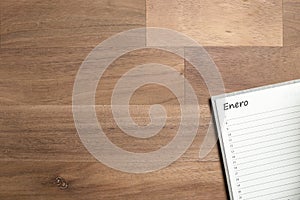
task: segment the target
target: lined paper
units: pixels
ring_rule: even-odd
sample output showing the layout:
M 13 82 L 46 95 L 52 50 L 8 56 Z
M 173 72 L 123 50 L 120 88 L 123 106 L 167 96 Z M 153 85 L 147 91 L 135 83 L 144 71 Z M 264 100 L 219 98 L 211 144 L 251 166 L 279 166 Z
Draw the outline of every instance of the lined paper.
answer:
M 254 200 L 281 199 L 285 200 L 300 199 L 300 81 L 293 81 L 287 83 L 274 85 L 221 96 L 213 97 L 212 101 L 216 123 L 220 141 L 225 168 L 231 199 L 238 200 Z

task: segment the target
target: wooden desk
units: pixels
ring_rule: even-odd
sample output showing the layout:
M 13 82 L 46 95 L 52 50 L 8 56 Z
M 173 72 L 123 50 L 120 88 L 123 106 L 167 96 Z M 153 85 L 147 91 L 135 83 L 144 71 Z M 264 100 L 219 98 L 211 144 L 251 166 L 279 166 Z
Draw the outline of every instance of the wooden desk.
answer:
M 148 140 L 135 139 L 124 134 L 115 123 L 111 113 L 110 97 L 113 87 L 122 74 L 136 65 L 148 62 L 156 62 L 172 66 L 189 80 L 198 95 L 201 109 L 201 118 L 199 131 L 193 143 L 183 156 L 169 166 L 161 170 L 145 174 L 129 174 L 112 169 L 97 161 L 83 146 L 76 131 L 72 114 L 72 91 L 76 74 L 83 60 L 94 47 L 107 38 L 122 31 L 140 27 L 153 26 L 171 28 L 186 34 L 204 45 L 221 72 L 227 92 L 231 92 L 300 78 L 300 0 L 239 1 L 205 0 L 172 1 L 156 0 L 55 0 L 51 1 L 29 0 L 2 0 L 0 4 L 1 14 L 0 57 L 0 199 L 6 200 L 25 199 L 45 199 L 49 200 L 72 199 L 189 199 L 214 200 L 227 198 L 219 155 L 217 147 L 202 161 L 198 160 L 199 149 L 207 130 L 210 117 L 208 101 L 209 95 L 202 78 L 191 65 L 176 55 L 158 50 L 140 50 L 124 55 L 113 63 L 101 79 L 96 95 L 96 108 L 99 120 L 105 132 L 112 142 L 124 149 L 134 152 L 147 152 L 159 149 L 170 141 L 176 133 L 180 115 L 178 102 L 172 93 L 159 85 L 147 85 L 136 91 L 131 102 L 131 114 L 138 124 L 147 124 L 149 105 L 160 103 L 165 106 L 168 114 L 166 126 L 159 134 Z M 56 177 L 62 177 L 68 184 L 68 188 L 61 188 L 55 183 Z

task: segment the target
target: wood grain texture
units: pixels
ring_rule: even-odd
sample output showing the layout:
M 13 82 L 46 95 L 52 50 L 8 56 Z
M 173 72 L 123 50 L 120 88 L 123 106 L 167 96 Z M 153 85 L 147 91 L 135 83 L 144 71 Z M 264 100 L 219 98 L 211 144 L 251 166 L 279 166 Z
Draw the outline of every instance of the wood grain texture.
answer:
M 284 25 L 284 46 L 300 46 L 300 2 L 296 0 L 283 0 L 284 16 L 283 15 Z
M 45 1 L 33 0 L 26 1 L 10 0 L 3 0 L 1 3 L 1 46 L 4 48 L 42 48 L 59 47 L 63 48 L 70 47 L 93 47 L 102 41 L 117 33 L 134 28 L 143 27 L 145 24 L 145 2 L 137 0 L 124 0 L 126 1 L 115 0 L 111 1 L 107 0 L 96 1 L 90 0 L 66 0 Z
M 204 160 L 199 161 L 199 151 L 210 123 L 211 113 L 208 101 L 211 97 L 203 79 L 188 62 L 174 54 L 152 49 L 145 49 L 131 52 L 115 60 L 104 74 L 98 85 L 96 96 L 96 111 L 99 122 L 108 138 L 119 147 L 132 152 L 149 152 L 159 149 L 172 140 L 177 132 L 181 114 L 179 102 L 171 91 L 155 84 L 148 84 L 138 89 L 130 100 L 130 113 L 133 119 L 138 125 L 145 126 L 150 122 L 149 109 L 151 104 L 162 104 L 167 112 L 167 122 L 158 134 L 148 139 L 138 139 L 125 134 L 116 123 L 111 110 L 111 94 L 116 83 L 122 75 L 137 65 L 148 63 L 158 63 L 170 66 L 186 77 L 197 93 L 200 107 L 200 124 L 198 133 L 189 149 L 176 161 L 166 168 L 158 171 L 145 174 L 130 174 L 114 170 L 97 161 L 85 148 L 77 134 L 72 113 L 72 90 L 77 71 L 89 52 L 102 41 L 117 33 L 134 28 L 149 26 L 158 26 L 172 28 L 187 34 L 206 46 L 216 46 L 205 48 L 216 64 L 224 81 L 226 91 L 231 92 L 300 78 L 298 0 L 290 0 L 278 1 L 273 0 L 237 1 L 226 2 L 219 0 L 184 1 L 140 0 L 55 0 L 51 1 L 29 0 L 1 0 L 0 5 L 0 171 L 0 199 L 10 200 L 27 199 L 55 200 L 80 199 L 139 199 L 144 200 L 151 199 L 187 199 L 220 200 L 227 199 L 225 182 L 217 145 Z M 56 177 L 63 177 L 68 184 L 68 188 L 63 190 L 54 183 Z M 174 85 L 185 87 L 184 83 L 174 79 Z M 179 97 L 188 100 L 185 92 Z M 283 38 L 285 46 L 280 48 Z M 159 72 L 153 76 L 163 76 Z M 126 87 L 122 92 L 127 93 Z
M 283 82 L 300 78 L 299 68 L 300 69 L 299 61 L 300 47 L 207 47 L 205 48 L 215 63 L 223 79 L 226 92 L 232 92 L 277 83 Z M 197 94 L 199 102 L 204 105 L 208 102 L 210 97 L 205 84 L 201 76 L 192 65 L 186 62 L 185 69 L 185 77 L 189 80 Z M 191 47 L 186 47 L 186 49 L 193 48 Z
M 283 82 L 300 78 L 300 65 L 299 63 L 300 47 L 206 47 L 206 49 L 218 69 L 224 84 L 225 92 L 232 92 L 273 84 Z M 205 117 L 200 119 L 200 124 L 208 126 L 211 113 L 209 106 L 210 94 L 206 84 L 203 78 L 203 73 L 198 73 L 194 66 L 187 62 L 185 62 L 185 76 L 197 94 L 199 105 L 202 105 L 200 115 Z M 215 160 L 217 157 L 217 150 L 215 147 L 206 159 L 211 160 Z M 217 86 L 218 81 L 214 80 L 214 75 L 208 80 Z M 197 134 L 203 135 L 206 130 L 199 129 Z M 189 102 L 189 95 L 185 95 L 185 101 Z M 186 51 L 192 49 L 193 53 L 193 47 L 185 47 Z M 205 70 L 205 66 L 200 65 L 200 70 Z M 203 139 L 198 143 L 199 144 L 203 143 Z M 207 64 L 203 62 L 203 65 Z
M 186 1 L 180 0 L 173 1 L 169 0 L 147 0 L 147 26 L 163 27 L 173 29 L 182 32 L 198 41 L 202 46 L 282 46 L 283 35 L 282 34 L 282 1 L 274 0 L 263 1 L 259 0 L 252 1 L 244 0 L 225 1 L 219 0 L 190 0 Z
M 28 199 L 53 199 L 82 199 L 86 200 L 93 199 L 144 199 L 148 200 L 153 199 L 201 199 L 208 200 L 212 199 L 220 200 L 226 198 L 220 164 L 216 162 L 199 163 L 193 162 L 176 163 L 170 167 L 157 172 L 146 174 L 128 174 L 119 172 L 108 168 L 99 163 L 86 163 L 82 162 L 78 163 L 52 162 L 45 163 L 41 162 L 0 162 L 1 173 L 0 178 L 2 184 L 0 186 L 0 198 L 8 200 Z M 68 189 L 64 190 L 59 189 L 54 183 L 55 177 L 62 176 L 69 185 Z
M 90 173 L 104 172 L 99 180 L 88 177 L 85 181 L 85 185 L 75 189 L 87 194 L 90 189 L 92 194 L 86 198 L 91 198 L 95 195 L 101 194 L 101 198 L 121 199 L 128 198 L 144 199 L 148 195 L 146 188 L 150 187 L 153 193 L 159 190 L 152 198 L 163 199 L 184 198 L 192 199 L 197 197 L 222 199 L 226 198 L 224 188 L 210 195 L 210 190 L 216 190 L 210 184 L 200 190 L 195 186 L 187 186 L 173 181 L 162 183 L 162 179 L 173 178 L 185 176 L 187 184 L 196 185 L 198 183 L 194 177 L 202 181 L 214 181 L 213 177 L 208 178 L 198 175 L 199 171 L 190 169 L 196 168 L 201 171 L 203 166 L 203 173 L 212 175 L 217 173 L 221 174 L 220 168 L 210 168 L 220 161 L 219 154 L 217 147 L 200 163 L 198 157 L 200 144 L 202 143 L 208 127 L 209 120 L 211 116 L 207 102 L 209 95 L 202 78 L 194 72 L 192 67 L 186 62 L 184 74 L 198 94 L 201 110 L 201 120 L 198 134 L 190 148 L 180 159 L 164 170 L 170 170 L 175 174 L 163 175 L 161 171 L 152 174 L 153 182 L 158 186 L 149 186 L 146 175 L 139 179 L 134 176 L 129 180 L 139 182 L 140 186 L 136 189 L 128 186 L 124 188 L 116 183 L 107 185 L 101 183 L 102 179 L 109 180 L 115 171 L 97 162 L 84 148 L 76 132 L 73 120 L 71 106 L 65 105 L 50 105 L 30 106 L 26 105 L 10 106 L 1 106 L 0 118 L 1 152 L 0 161 L 8 164 L 23 161 L 18 168 L 10 167 L 14 171 L 23 170 L 24 176 L 30 175 L 37 177 L 37 181 L 24 188 L 20 185 L 16 185 L 19 189 L 9 189 L 19 192 L 20 196 L 13 195 L 8 192 L 2 193 L 5 198 L 30 198 L 34 196 L 38 198 L 48 198 L 57 197 L 56 191 L 65 193 L 49 183 L 56 176 L 62 176 L 69 180 L 72 188 L 74 172 L 70 171 L 66 174 L 60 171 L 62 165 L 97 166 Z M 300 48 L 292 47 L 281 48 L 277 47 L 211 47 L 206 49 L 218 66 L 223 77 L 226 88 L 228 92 L 299 78 L 300 76 L 298 57 Z M 115 122 L 109 105 L 97 106 L 98 119 L 104 131 L 112 142 L 124 149 L 133 152 L 148 152 L 158 149 L 170 141 L 176 133 L 180 116 L 179 106 L 168 101 L 165 105 L 168 115 L 167 123 L 162 131 L 153 138 L 146 140 L 135 139 L 124 134 L 118 127 Z M 130 109 L 133 118 L 137 124 L 142 125 L 149 123 L 149 105 L 132 105 Z M 26 178 L 22 177 L 18 180 L 14 179 L 6 186 L 10 188 L 10 184 L 16 184 L 13 180 L 26 185 Z M 39 172 L 43 166 L 55 165 L 49 169 L 52 173 Z M 74 197 L 72 193 L 63 194 L 60 199 L 68 199 Z M 34 168 L 29 174 L 28 169 L 33 163 L 37 163 L 38 169 Z M 185 166 L 186 175 L 181 174 L 179 165 Z M 123 176 L 121 172 L 116 172 L 115 178 Z M 83 178 L 83 174 L 77 174 L 78 179 Z M 163 188 L 168 188 L 173 193 L 167 192 Z M 1 181 L 8 181 L 3 177 Z M 181 196 L 177 194 L 181 190 Z M 174 192 L 178 195 L 173 196 Z M 38 192 L 33 188 L 37 188 Z
M 129 29 L 145 27 L 145 2 L 137 0 L 115 1 L 52 1 L 48 2 L 35 0 L 25 1 L 15 1 L 3 0 L 1 4 L 1 49 L 0 53 L 1 63 L 1 89 L 2 93 L 0 101 L 2 105 L 55 105 L 59 104 L 70 105 L 72 102 L 72 90 L 77 71 L 89 52 L 102 41 L 115 34 Z M 134 64 L 129 61 L 127 65 Z
M 83 146 L 77 133 L 74 122 L 72 112 L 72 106 L 2 106 L 0 113 L 0 145 L 0 161 L 41 161 L 88 162 L 97 162 L 92 156 Z M 177 133 L 180 122 L 181 113 L 179 105 L 164 105 L 167 112 L 167 119 L 164 128 L 156 135 L 148 139 L 143 139 L 135 138 L 124 133 L 118 126 L 112 113 L 111 106 L 97 106 L 96 109 L 99 122 L 104 132 L 113 143 L 121 148 L 131 152 L 149 152 L 157 150 L 170 142 Z M 199 128 L 199 132 L 190 148 L 182 157 L 182 161 L 191 161 L 198 162 L 199 146 L 203 139 L 206 133 L 210 116 L 210 112 L 204 112 L 209 109 L 205 106 L 201 106 L 201 124 Z M 131 105 L 130 110 L 131 116 L 136 123 L 141 126 L 145 126 L 150 122 L 149 113 L 150 105 Z M 219 161 L 218 149 L 214 149 L 208 157 L 203 161 Z
M 77 72 L 81 64 L 91 49 L 87 48 L 73 48 L 53 48 L 45 49 L 29 48 L 19 49 L 3 48 L 0 54 L 1 59 L 0 76 L 0 82 L 1 94 L 0 101 L 1 105 L 72 105 L 72 97 L 73 87 Z M 120 57 L 110 65 L 101 78 L 96 93 L 96 104 L 101 105 L 110 105 L 112 92 L 116 83 L 123 74 L 134 67 L 142 64 L 151 63 L 158 63 L 170 66 L 182 74 L 184 70 L 184 60 L 173 54 L 159 50 L 151 49 L 149 50 L 145 49 L 131 52 Z M 145 105 L 166 102 L 164 103 L 176 104 L 177 100 L 171 92 L 165 88 L 157 85 L 151 84 L 138 89 L 131 99 L 131 104 L 136 105 Z M 184 87 L 183 83 L 177 81 L 173 83 Z M 122 93 L 127 93 L 126 88 L 122 88 Z M 155 90 L 155 97 L 152 95 Z M 184 94 L 180 95 L 183 99 Z

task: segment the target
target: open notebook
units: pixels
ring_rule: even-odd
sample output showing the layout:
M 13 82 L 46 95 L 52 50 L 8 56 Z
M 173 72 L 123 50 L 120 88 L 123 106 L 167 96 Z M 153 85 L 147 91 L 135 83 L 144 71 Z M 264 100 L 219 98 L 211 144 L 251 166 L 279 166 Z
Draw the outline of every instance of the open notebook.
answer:
M 267 200 L 276 199 L 285 200 L 300 199 L 300 80 L 279 84 L 212 97 L 212 103 L 216 125 L 219 137 L 220 143 L 228 184 L 230 197 L 234 200 Z

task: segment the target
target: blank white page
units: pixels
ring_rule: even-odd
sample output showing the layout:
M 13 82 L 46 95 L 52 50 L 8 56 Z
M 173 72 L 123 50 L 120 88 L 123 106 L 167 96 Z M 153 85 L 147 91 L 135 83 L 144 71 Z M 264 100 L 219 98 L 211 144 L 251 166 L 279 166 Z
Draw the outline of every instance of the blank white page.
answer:
M 218 96 L 212 97 L 212 104 L 221 147 L 222 153 L 231 199 L 236 200 L 273 200 L 277 199 L 284 200 L 300 199 L 300 80 L 285 83 Z

